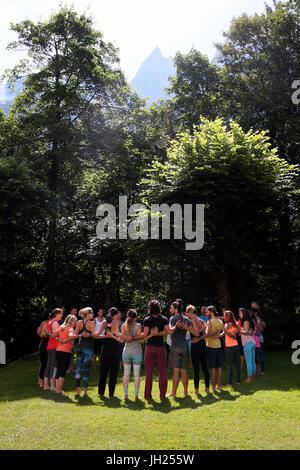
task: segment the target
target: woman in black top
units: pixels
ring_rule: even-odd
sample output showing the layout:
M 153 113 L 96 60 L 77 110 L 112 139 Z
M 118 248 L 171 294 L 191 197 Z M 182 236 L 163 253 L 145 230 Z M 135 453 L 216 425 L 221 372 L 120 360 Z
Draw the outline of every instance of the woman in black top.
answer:
M 118 311 L 115 307 L 112 307 L 105 319 L 98 333 L 99 335 L 105 328 L 105 335 L 103 338 L 103 343 L 101 359 L 100 374 L 98 389 L 98 393 L 100 397 L 104 397 L 108 373 L 109 375 L 109 396 L 111 397 L 114 395 L 120 361 L 120 356 L 119 343 L 125 342 L 119 332 Z M 130 341 L 130 338 L 126 339 Z
M 207 362 L 207 352 L 205 340 L 200 338 L 205 332 L 206 326 L 205 322 L 197 317 L 197 312 L 195 306 L 189 305 L 186 309 L 186 316 L 188 316 L 192 322 L 199 330 L 199 336 L 194 336 L 191 332 L 191 354 L 192 364 L 194 372 L 194 379 L 195 393 L 199 395 L 199 375 L 200 363 L 202 369 L 205 381 L 205 392 L 208 393 L 209 391 L 209 387 L 210 377 Z

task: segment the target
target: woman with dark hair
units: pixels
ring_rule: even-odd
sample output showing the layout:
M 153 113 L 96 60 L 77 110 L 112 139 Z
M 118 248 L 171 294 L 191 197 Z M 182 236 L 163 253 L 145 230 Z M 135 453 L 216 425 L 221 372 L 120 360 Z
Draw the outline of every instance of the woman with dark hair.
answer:
M 109 374 L 109 398 L 114 395 L 118 372 L 119 370 L 120 356 L 119 343 L 124 341 L 119 332 L 119 313 L 118 308 L 112 307 L 101 326 L 98 333 L 100 335 L 103 329 L 105 331 L 105 335 L 103 338 L 103 343 L 100 370 L 100 375 L 98 387 L 98 393 L 100 397 L 104 396 L 108 374 Z M 127 341 L 131 340 L 128 336 Z
M 225 310 L 224 315 L 224 319 L 225 325 L 224 327 L 226 352 L 227 356 L 228 364 L 228 382 L 227 386 L 232 386 L 233 374 L 234 364 L 237 371 L 237 380 L 236 384 L 240 385 L 240 377 L 241 373 L 239 348 L 237 339 L 237 335 L 240 329 L 235 319 L 233 312 L 229 310 Z
M 93 369 L 96 370 L 96 362 L 98 356 L 98 358 L 99 363 L 100 363 L 103 344 L 103 338 L 105 335 L 105 331 L 103 330 L 100 336 L 101 337 L 95 337 L 94 346 L 93 357 L 92 361 L 93 365 Z M 95 333 L 99 333 L 98 332 L 101 326 L 104 321 L 103 310 L 101 307 L 98 311 L 97 315 L 94 320 L 95 322 Z
M 125 339 L 124 347 L 122 357 L 124 369 L 123 382 L 124 391 L 125 395 L 125 399 L 128 399 L 128 388 L 131 370 L 131 366 L 132 364 L 134 377 L 135 399 L 139 400 L 140 375 L 142 360 L 142 347 L 138 340 L 143 339 L 141 324 L 137 323 L 137 314 L 134 309 L 130 309 L 127 314 L 125 323 L 122 325 L 121 334 Z
M 38 375 L 38 383 L 41 388 L 45 387 L 44 386 L 44 374 L 47 364 L 47 357 L 48 359 L 47 351 L 47 347 L 49 338 L 47 331 L 47 325 L 51 311 L 47 309 L 42 313 L 41 318 L 42 316 L 42 321 L 37 331 L 37 333 L 41 339 L 39 346 L 39 353 L 40 365 Z
M 190 319 L 194 327 L 198 329 L 200 335 L 196 336 L 191 333 L 191 354 L 192 364 L 194 372 L 194 381 L 195 393 L 199 395 L 199 383 L 200 377 L 199 373 L 200 365 L 201 363 L 201 366 L 205 381 L 205 392 L 209 394 L 209 387 L 210 377 L 207 362 L 207 353 L 205 340 L 203 339 L 203 335 L 206 329 L 206 325 L 205 321 L 201 319 L 197 316 L 197 312 L 196 308 L 192 305 L 188 305 L 186 309 L 185 315 Z
M 170 334 L 172 335 L 176 328 L 169 327 L 169 323 L 166 317 L 161 315 L 161 310 L 160 303 L 156 300 L 151 300 L 148 305 L 148 309 L 149 315 L 144 319 L 143 340 L 141 341 L 146 341 L 146 345 L 144 357 L 145 367 L 145 374 L 146 376 L 144 398 L 149 401 L 152 397 L 152 385 L 154 365 L 156 362 L 159 375 L 159 381 L 160 399 L 165 398 L 167 387 L 166 362 L 166 357 L 164 345 L 163 336 Z
M 57 370 L 56 357 L 56 349 L 59 343 L 57 338 L 60 325 L 59 324 L 62 318 L 63 314 L 63 309 L 56 308 L 51 312 L 49 320 L 47 324 L 47 333 L 49 337 L 47 348 L 47 362 L 46 369 L 44 373 L 44 390 L 49 390 L 56 391 L 56 374 Z M 50 388 L 49 385 L 49 379 L 50 381 Z
M 255 325 L 249 314 L 249 312 L 244 309 L 243 317 L 241 320 L 241 329 L 240 329 L 242 344 L 243 344 L 244 352 L 247 368 L 247 378 L 246 383 L 250 383 L 252 378 L 254 378 L 256 371 L 255 357 L 256 345 L 255 340 L 253 336 L 255 329 Z

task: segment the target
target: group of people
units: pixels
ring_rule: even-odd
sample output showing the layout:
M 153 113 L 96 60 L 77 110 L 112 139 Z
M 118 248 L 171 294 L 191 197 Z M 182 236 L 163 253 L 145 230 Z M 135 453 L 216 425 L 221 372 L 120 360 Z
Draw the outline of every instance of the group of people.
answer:
M 88 391 L 90 370 L 92 363 L 95 369 L 98 356 L 100 364 L 100 373 L 98 391 L 100 397 L 104 397 L 107 380 L 110 398 L 114 395 L 120 364 L 123 364 L 123 383 L 125 399 L 128 399 L 128 389 L 131 372 L 133 368 L 135 399 L 139 400 L 140 378 L 143 355 L 142 343 L 145 343 L 144 353 L 145 383 L 144 398 L 149 401 L 152 397 L 152 384 L 154 368 L 158 369 L 160 399 L 165 398 L 167 393 L 167 363 L 173 370 L 172 389 L 168 396 L 176 396 L 181 375 L 183 386 L 184 396 L 188 395 L 188 376 L 187 369 L 191 363 L 193 369 L 195 394 L 199 394 L 200 365 L 204 376 L 206 394 L 210 392 L 210 383 L 213 391 L 221 390 L 223 360 L 222 349 L 226 350 L 228 366 L 228 386 L 232 386 L 235 368 L 237 386 L 241 381 L 241 373 L 245 361 L 247 369 L 247 384 L 257 375 L 264 374 L 263 332 L 266 325 L 257 303 L 253 301 L 250 309 L 240 308 L 237 319 L 232 311 L 223 309 L 221 317 L 214 306 L 202 306 L 199 316 L 194 305 L 188 305 L 184 310 L 182 299 L 177 299 L 170 305 L 170 318 L 162 315 L 159 300 L 150 300 L 148 307 L 148 314 L 141 325 L 138 321 L 137 311 L 130 308 L 123 323 L 121 311 L 114 307 L 110 308 L 105 318 L 101 308 L 94 319 L 93 308 L 87 307 L 79 311 L 79 320 L 77 316 L 77 310 L 74 306 L 63 321 L 64 309 L 56 307 L 42 322 L 37 331 L 41 339 L 39 351 L 40 357 L 39 384 L 42 389 L 63 393 L 63 384 L 67 372 L 73 371 L 73 359 L 76 354 L 75 381 L 77 398 L 81 393 L 81 380 L 83 384 L 84 396 Z

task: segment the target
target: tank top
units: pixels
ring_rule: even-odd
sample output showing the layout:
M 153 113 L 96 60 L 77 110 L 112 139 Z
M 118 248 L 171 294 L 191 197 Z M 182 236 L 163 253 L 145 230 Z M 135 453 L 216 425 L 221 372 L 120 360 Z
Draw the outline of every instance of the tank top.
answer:
M 238 344 L 237 340 L 225 334 L 225 345 L 226 347 L 230 347 L 237 346 Z M 238 329 L 231 325 L 231 328 L 227 328 L 227 329 L 231 334 L 235 335 Z
M 123 354 L 132 356 L 136 356 L 140 354 L 142 354 L 142 349 L 141 345 L 138 340 L 134 340 L 130 342 L 125 342 L 125 345 L 123 350 Z M 131 336 L 136 336 L 137 334 L 138 326 L 140 326 L 136 323 L 134 326 L 133 335 Z
M 47 346 L 47 350 L 50 350 L 57 349 L 58 344 L 59 344 L 58 340 L 49 336 L 49 338 Z M 53 323 L 58 320 L 52 319 L 54 320 L 50 320 L 47 325 L 47 331 L 52 334 L 53 334 Z
M 102 324 L 105 320 L 103 317 L 102 321 L 99 321 L 99 320 L 96 316 L 95 321 L 95 332 L 96 334 L 99 330 Z M 105 336 L 105 331 L 104 329 L 100 335 L 100 337 L 103 336 Z
M 71 353 L 74 340 L 63 343 L 59 343 L 56 350 L 59 351 L 64 352 Z M 63 340 L 67 340 L 69 337 L 69 335 L 70 331 L 74 331 L 72 327 L 69 326 L 62 330 L 60 328 L 59 333 L 59 338 Z
M 243 346 L 248 343 L 252 342 L 252 343 L 256 344 L 255 341 L 254 337 L 251 335 L 247 335 L 241 334 L 241 341 Z
M 216 318 L 210 320 L 211 322 L 212 327 L 211 328 L 211 333 L 217 334 L 218 333 L 223 329 L 223 323 L 220 319 Z M 221 342 L 219 338 L 215 339 L 214 339 L 211 337 L 206 337 L 207 347 L 212 348 L 221 348 Z
M 93 350 L 94 344 L 94 338 L 91 336 L 86 338 L 81 336 L 78 340 L 78 350 L 87 349 Z M 85 323 L 83 319 L 83 326 L 80 332 L 78 333 L 83 334 L 81 333 L 86 332 L 91 333 L 91 331 L 86 328 L 87 320 Z

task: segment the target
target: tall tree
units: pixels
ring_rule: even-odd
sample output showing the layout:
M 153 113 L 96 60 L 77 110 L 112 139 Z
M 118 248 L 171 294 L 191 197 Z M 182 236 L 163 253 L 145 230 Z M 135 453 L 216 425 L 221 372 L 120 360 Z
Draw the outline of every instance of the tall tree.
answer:
M 111 43 L 104 42 L 102 34 L 94 29 L 92 18 L 78 14 L 71 8 L 61 7 L 58 13 L 52 15 L 48 21 L 34 23 L 28 20 L 12 25 L 11 29 L 18 34 L 18 40 L 9 44 L 8 48 L 12 50 L 23 46 L 27 49 L 29 58 L 7 72 L 10 83 L 25 75 L 23 92 L 17 97 L 13 111 L 23 126 L 32 127 L 39 130 L 35 134 L 44 144 L 44 151 L 37 154 L 35 164 L 42 178 L 46 179 L 51 196 L 51 207 L 49 217 L 47 252 L 47 269 L 48 303 L 54 306 L 56 287 L 56 245 L 58 217 L 63 207 L 65 208 L 72 194 L 73 183 L 76 178 L 87 154 L 84 150 L 86 146 L 85 139 L 87 128 L 93 124 L 85 118 L 93 107 L 98 106 L 99 110 L 119 106 L 122 101 L 122 92 L 127 90 L 127 85 L 123 75 L 118 68 L 118 58 L 117 51 Z

